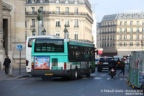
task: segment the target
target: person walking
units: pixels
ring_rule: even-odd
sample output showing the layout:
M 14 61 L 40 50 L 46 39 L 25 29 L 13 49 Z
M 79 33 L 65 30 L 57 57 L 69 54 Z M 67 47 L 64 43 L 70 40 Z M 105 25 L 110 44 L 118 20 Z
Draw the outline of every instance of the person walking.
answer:
M 118 76 L 119 76 L 122 72 L 124 77 L 125 73 L 125 61 L 123 57 L 122 60 L 120 62 L 120 69 L 121 71 Z
M 4 61 L 4 64 L 3 64 L 5 67 L 5 74 L 8 75 L 9 73 L 10 65 L 11 61 L 9 57 L 7 55 Z

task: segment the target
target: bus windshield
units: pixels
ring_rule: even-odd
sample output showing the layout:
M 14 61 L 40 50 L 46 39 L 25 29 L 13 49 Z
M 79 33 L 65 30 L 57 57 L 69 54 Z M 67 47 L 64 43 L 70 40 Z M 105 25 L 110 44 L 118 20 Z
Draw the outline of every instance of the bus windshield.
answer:
M 35 46 L 34 51 L 37 52 L 64 52 L 64 40 L 60 39 L 36 39 L 35 44 Z

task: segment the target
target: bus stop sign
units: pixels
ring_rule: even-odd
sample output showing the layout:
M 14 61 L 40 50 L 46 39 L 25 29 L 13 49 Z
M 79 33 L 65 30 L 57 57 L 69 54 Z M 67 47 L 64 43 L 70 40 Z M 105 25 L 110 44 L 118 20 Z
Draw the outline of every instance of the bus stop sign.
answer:
M 17 45 L 17 49 L 18 51 L 22 51 L 23 49 L 23 45 Z

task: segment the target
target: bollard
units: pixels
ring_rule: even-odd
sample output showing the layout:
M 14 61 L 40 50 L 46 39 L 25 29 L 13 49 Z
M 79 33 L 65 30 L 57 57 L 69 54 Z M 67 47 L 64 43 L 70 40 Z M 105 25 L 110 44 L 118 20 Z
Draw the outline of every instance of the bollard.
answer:
M 10 65 L 9 71 L 9 75 L 12 76 L 12 65 Z
M 1 61 L 0 64 L 0 70 L 2 70 L 1 65 Z

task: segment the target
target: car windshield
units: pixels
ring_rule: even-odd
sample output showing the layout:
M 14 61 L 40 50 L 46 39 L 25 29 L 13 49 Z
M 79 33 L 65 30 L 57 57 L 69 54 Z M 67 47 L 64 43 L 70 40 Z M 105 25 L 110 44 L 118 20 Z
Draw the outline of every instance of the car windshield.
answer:
M 100 58 L 100 62 L 110 62 L 112 58 Z

